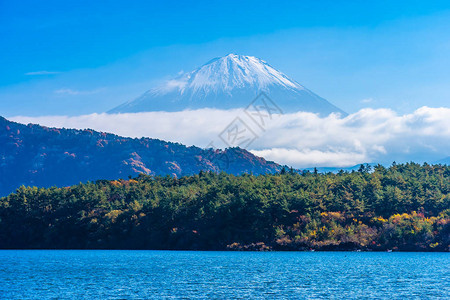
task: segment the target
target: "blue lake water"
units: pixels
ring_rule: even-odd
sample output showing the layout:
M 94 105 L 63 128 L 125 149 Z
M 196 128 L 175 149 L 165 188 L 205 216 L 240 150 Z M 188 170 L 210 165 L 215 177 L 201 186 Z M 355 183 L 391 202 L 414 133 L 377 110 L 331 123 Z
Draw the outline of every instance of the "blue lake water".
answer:
M 338 252 L 210 252 L 164 251 L 42 250 L 2 250 L 0 254 L 0 299 L 59 299 L 63 298 L 90 299 L 177 299 L 221 298 L 259 299 L 376 298 L 450 298 L 450 253 L 394 253 Z

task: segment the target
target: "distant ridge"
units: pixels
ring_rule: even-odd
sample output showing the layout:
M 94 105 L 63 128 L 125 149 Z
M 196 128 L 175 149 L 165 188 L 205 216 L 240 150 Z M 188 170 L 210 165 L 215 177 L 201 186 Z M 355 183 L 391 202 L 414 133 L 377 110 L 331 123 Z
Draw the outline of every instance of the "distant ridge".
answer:
M 279 165 L 256 156 L 241 148 L 229 148 L 225 150 L 202 149 L 197 147 L 187 147 L 183 145 L 150 138 L 133 139 L 91 130 L 83 130 L 50 128 L 31 124 L 25 125 L 9 121 L 0 116 L 0 175 L 0 196 L 13 192 L 17 188 L 22 185 L 29 185 L 41 187 L 60 186 L 67 186 L 91 180 L 126 178 L 130 175 L 135 176 L 141 173 L 152 175 L 165 175 L 180 176 L 199 173 L 201 170 L 217 172 L 224 171 L 233 174 L 251 173 L 256 174 L 273 173 L 282 169 Z
M 146 92 L 136 99 L 127 102 L 109 111 L 109 113 L 119 113 L 153 111 L 179 111 L 187 109 L 198 109 L 205 108 L 228 109 L 245 107 L 261 92 L 265 93 L 285 112 L 307 111 L 325 115 L 332 113 L 339 113 L 346 116 L 346 113 L 326 100 L 322 98 L 271 66 L 266 62 L 256 57 L 232 54 L 216 58 L 191 72 L 182 75 Z
M 450 165 L 450 156 L 447 157 L 442 159 L 441 159 L 433 163 L 437 164 Z

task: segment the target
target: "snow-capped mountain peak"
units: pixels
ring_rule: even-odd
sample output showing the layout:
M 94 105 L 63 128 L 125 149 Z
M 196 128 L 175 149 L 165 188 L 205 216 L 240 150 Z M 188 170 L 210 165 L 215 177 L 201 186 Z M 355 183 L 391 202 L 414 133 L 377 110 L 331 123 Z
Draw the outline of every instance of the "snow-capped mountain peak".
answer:
M 187 74 L 188 82 L 187 86 L 196 90 L 203 89 L 207 87 L 229 91 L 236 87 L 244 87 L 248 85 L 253 86 L 259 89 L 263 89 L 272 84 L 276 84 L 287 87 L 294 88 L 302 87 L 290 79 L 282 73 L 276 70 L 264 61 L 252 56 L 247 56 L 232 54 L 219 58 L 213 60 L 192 72 Z
M 281 104 L 284 111 L 296 111 L 303 110 L 317 112 L 323 114 L 342 111 L 305 88 L 301 85 L 273 67 L 263 60 L 253 56 L 249 56 L 233 54 L 229 54 L 211 60 L 199 68 L 168 81 L 158 87 L 151 89 L 135 100 L 125 103 L 109 112 L 135 112 L 160 110 L 171 111 L 203 108 L 207 107 L 224 109 L 244 107 L 248 105 L 258 93 L 264 92 Z
M 154 90 L 155 92 L 164 93 L 177 90 L 182 94 L 187 90 L 192 91 L 192 96 L 205 93 L 214 93 L 221 92 L 230 93 L 235 87 L 239 89 L 249 87 L 259 90 L 264 91 L 271 85 L 279 85 L 286 88 L 299 89 L 303 89 L 303 87 L 272 67 L 264 61 L 256 57 L 232 54 L 229 54 L 223 57 L 219 57 L 212 60 L 191 72 L 183 74 L 177 78 L 168 81 L 163 85 Z

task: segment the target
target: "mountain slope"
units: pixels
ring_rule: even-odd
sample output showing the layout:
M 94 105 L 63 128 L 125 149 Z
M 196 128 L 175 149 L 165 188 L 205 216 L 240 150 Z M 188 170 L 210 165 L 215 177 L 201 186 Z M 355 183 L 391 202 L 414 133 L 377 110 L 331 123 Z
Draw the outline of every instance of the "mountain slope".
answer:
M 450 165 L 450 156 L 447 157 L 442 159 L 441 159 L 433 163 L 435 164 Z
M 231 54 L 223 57 L 214 59 L 196 70 L 182 75 L 158 87 L 148 91 L 136 99 L 125 103 L 108 112 L 113 113 L 118 113 L 152 111 L 179 111 L 187 109 L 213 108 L 226 109 L 246 107 L 260 92 L 264 92 L 285 112 L 309 111 L 325 115 L 334 112 L 345 114 L 343 111 L 304 87 L 281 72 L 275 69 L 264 61 L 255 57 Z
M 29 124 L 25 125 L 9 121 L 0 116 L 0 195 L 8 194 L 21 185 L 33 185 L 41 187 L 55 186 L 66 186 L 90 180 L 126 178 L 130 175 L 135 176 L 140 173 L 155 175 L 170 175 L 179 176 L 197 173 L 202 170 L 218 172 L 223 171 L 234 174 L 251 173 L 258 174 L 275 172 L 281 169 L 279 165 L 255 156 L 247 151 L 239 148 L 231 148 L 224 150 L 203 149 L 196 147 L 187 147 L 183 145 L 149 138 L 133 139 L 91 130 L 58 129 Z

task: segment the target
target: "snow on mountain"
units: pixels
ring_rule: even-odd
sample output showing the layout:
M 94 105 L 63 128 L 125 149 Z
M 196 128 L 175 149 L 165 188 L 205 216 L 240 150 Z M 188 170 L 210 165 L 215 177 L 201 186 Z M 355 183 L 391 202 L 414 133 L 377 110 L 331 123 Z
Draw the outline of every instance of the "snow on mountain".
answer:
M 261 59 L 251 56 L 230 54 L 223 57 L 213 59 L 201 67 L 180 76 L 148 91 L 136 99 L 127 102 L 111 110 L 110 113 L 118 113 L 152 111 L 179 111 L 187 109 L 213 108 L 222 109 L 240 108 L 245 107 L 261 92 L 265 93 L 285 112 L 308 111 L 326 115 L 333 112 L 345 114 L 344 112 L 327 101 L 307 89 L 281 72 L 277 70 Z

